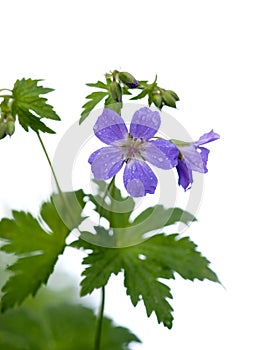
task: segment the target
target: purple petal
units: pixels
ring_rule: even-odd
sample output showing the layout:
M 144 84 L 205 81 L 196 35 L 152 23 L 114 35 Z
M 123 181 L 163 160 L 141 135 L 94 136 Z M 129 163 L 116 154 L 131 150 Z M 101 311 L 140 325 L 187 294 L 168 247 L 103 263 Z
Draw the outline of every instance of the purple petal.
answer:
M 96 156 L 101 150 L 102 149 L 99 149 L 97 150 L 91 154 L 88 160 L 88 161 L 91 165 Z
M 209 150 L 203 147 L 198 147 L 198 150 L 200 150 L 200 155 L 203 163 L 204 169 L 204 173 L 208 172 L 207 166 L 208 156 L 210 152 Z
M 94 126 L 94 132 L 97 137 L 103 142 L 107 144 L 111 144 L 114 142 L 125 138 L 128 133 L 127 127 L 126 126 L 123 120 L 120 115 L 118 115 L 115 111 L 105 108 L 107 109 L 104 109 L 102 114 L 99 116 L 97 121 Z
M 180 185 L 185 189 L 183 190 L 187 190 L 192 183 L 193 181 L 192 174 L 192 170 L 188 168 L 185 161 L 183 160 L 179 160 L 176 168 L 178 173 L 179 178 L 178 183 Z
M 143 107 L 134 113 L 131 123 L 130 128 L 130 132 L 131 136 L 138 138 L 142 138 L 144 140 L 148 140 L 154 136 L 158 130 L 160 126 L 161 122 L 159 113 L 156 111 L 152 111 L 148 108 L 147 107 Z
M 220 135 L 216 133 L 212 130 L 209 132 L 204 134 L 200 137 L 198 141 L 194 142 L 194 145 L 197 147 L 203 144 L 211 142 L 220 138 Z
M 90 161 L 92 157 L 92 159 L 91 168 L 95 179 L 98 180 L 106 180 L 112 177 L 121 169 L 124 162 L 122 152 L 116 147 L 108 146 L 110 147 L 104 147 L 97 151 L 93 153 L 89 159 Z
M 153 194 L 155 191 L 158 181 L 155 175 L 148 165 L 144 161 L 132 160 L 127 163 L 124 172 L 123 178 L 125 187 L 128 193 L 133 197 L 140 197 L 144 196 L 148 193 Z
M 188 168 L 195 171 L 202 173 L 205 173 L 205 164 L 201 156 L 200 152 L 198 152 L 196 148 L 192 143 L 191 145 L 179 147 L 179 149 Z
M 165 167 L 159 165 L 161 164 L 155 164 L 148 158 L 147 160 L 160 168 L 167 169 L 169 169 L 177 165 L 178 161 L 179 150 L 178 149 L 175 144 L 167 140 L 156 139 L 158 140 L 150 141 L 150 142 L 155 148 L 159 149 L 162 155 L 159 156 L 161 157 L 165 156 L 163 157 L 168 160 L 169 167 Z M 160 162 L 162 162 L 161 159 Z

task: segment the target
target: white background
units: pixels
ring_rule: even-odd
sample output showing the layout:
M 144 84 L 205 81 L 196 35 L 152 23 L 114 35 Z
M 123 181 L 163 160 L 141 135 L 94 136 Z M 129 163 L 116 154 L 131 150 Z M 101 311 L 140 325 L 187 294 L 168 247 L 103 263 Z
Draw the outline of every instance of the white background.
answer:
M 216 271 L 224 287 L 208 282 L 189 282 L 178 278 L 171 282 L 175 321 L 171 332 L 158 325 L 154 317 L 147 319 L 142 305 L 134 309 L 125 295 L 121 277 L 113 279 L 107 292 L 106 312 L 118 323 L 131 328 L 143 341 L 143 345 L 136 345 L 132 349 L 187 349 L 208 350 L 237 348 L 251 350 L 256 348 L 255 331 L 255 242 L 254 211 L 255 189 L 255 128 L 253 122 L 256 116 L 255 100 L 256 74 L 255 34 L 256 30 L 254 1 L 219 0 L 139 1 L 48 1 L 9 0 L 1 1 L 0 24 L 0 88 L 11 88 L 18 77 L 45 78 L 45 86 L 57 89 L 49 98 L 63 122 L 50 124 L 59 132 L 56 136 L 45 136 L 44 140 L 52 157 L 61 135 L 79 118 L 84 98 L 90 90 L 83 84 L 101 79 L 105 72 L 115 69 L 130 71 L 139 79 L 152 79 L 158 74 L 160 84 L 176 91 L 180 97 L 179 110 L 172 113 L 186 128 L 195 139 L 212 128 L 221 135 L 221 139 L 212 144 L 202 203 L 197 216 L 198 220 L 187 232 L 212 263 L 211 267 Z M 47 165 L 35 136 L 19 129 L 13 138 L 0 140 L 0 191 L 1 195 L 0 212 L 1 216 L 10 214 L 10 208 L 36 211 L 41 200 L 48 198 L 51 189 L 50 176 Z M 62 263 L 79 280 L 81 254 L 68 251 Z

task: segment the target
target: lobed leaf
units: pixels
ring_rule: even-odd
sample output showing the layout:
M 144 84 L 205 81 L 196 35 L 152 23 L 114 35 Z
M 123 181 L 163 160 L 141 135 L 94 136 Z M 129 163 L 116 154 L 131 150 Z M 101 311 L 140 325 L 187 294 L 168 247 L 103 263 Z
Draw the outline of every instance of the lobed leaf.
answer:
M 81 114 L 81 117 L 79 121 L 80 124 L 87 118 L 90 113 L 94 108 L 102 99 L 108 95 L 108 92 L 102 91 L 97 91 L 85 97 L 90 100 L 83 105 L 83 110 Z
M 173 310 L 169 302 L 172 297 L 169 287 L 158 280 L 161 279 L 170 279 L 174 278 L 174 272 L 180 274 L 183 278 L 191 280 L 197 279 L 201 280 L 206 279 L 216 282 L 219 280 L 216 275 L 209 267 L 209 261 L 198 252 L 195 245 L 188 237 L 180 238 L 175 234 L 170 235 L 158 234 L 139 244 L 124 248 L 107 248 L 94 245 L 80 239 L 70 245 L 77 248 L 82 248 L 91 252 L 84 258 L 83 263 L 86 267 L 82 274 L 83 278 L 81 285 L 81 295 L 83 296 L 90 293 L 95 289 L 102 287 L 106 285 L 111 275 L 124 271 L 124 284 L 134 306 L 142 299 L 146 309 L 147 316 L 149 316 L 154 312 L 159 323 L 163 323 L 167 328 L 171 328 L 173 319 L 172 312 Z
M 68 350 L 72 349 L 81 350 L 94 350 L 94 341 L 96 326 L 96 317 L 91 309 L 82 305 L 65 302 L 54 304 L 50 302 L 50 305 L 45 305 L 41 308 L 36 310 L 28 306 L 22 307 L 11 311 L 3 315 L 0 315 L 0 348 L 7 350 L 19 350 L 24 349 L 43 350 L 47 349 L 62 350 Z M 114 325 L 111 319 L 104 317 L 103 322 L 101 346 L 105 350 L 118 350 L 129 349 L 130 342 L 141 342 L 138 338 L 126 328 Z
M 92 237 L 90 232 L 83 232 L 83 238 L 88 239 L 93 238 L 93 242 L 95 243 L 100 241 L 107 246 L 118 246 L 116 247 L 133 245 L 140 242 L 145 239 L 145 235 L 151 235 L 164 228 L 179 222 L 187 225 L 196 219 L 193 215 L 179 208 L 165 208 L 161 205 L 157 205 L 146 209 L 132 221 L 131 216 L 135 206 L 135 203 L 132 197 L 122 197 L 121 192 L 113 183 L 108 184 L 102 181 L 97 183 L 103 186 L 97 196 L 88 194 L 89 199 L 95 206 L 95 210 L 100 216 L 105 218 L 109 221 L 109 225 L 113 232 L 112 236 L 102 230 L 98 230 Z
M 11 254 L 15 254 L 17 260 L 6 269 L 13 273 L 2 288 L 3 296 L 1 302 L 1 310 L 4 311 L 17 305 L 22 303 L 24 299 L 31 295 L 35 295 L 40 286 L 47 283 L 49 277 L 53 271 L 59 255 L 63 253 L 66 245 L 65 241 L 71 229 L 66 227 L 61 218 L 52 200 L 43 204 L 41 208 L 41 218 L 35 218 L 29 213 L 13 211 L 13 219 L 2 219 L 0 222 L 0 238 L 4 244 L 1 248 L 2 251 Z M 81 211 L 82 205 L 83 191 L 74 192 L 81 203 Z M 74 222 L 74 227 L 79 224 L 78 215 L 76 212 L 75 216 L 78 222 Z M 66 199 L 70 197 L 72 193 L 65 193 Z
M 39 131 L 50 133 L 54 133 L 54 131 L 47 127 L 40 119 L 45 118 L 55 120 L 60 120 L 60 119 L 54 110 L 52 106 L 47 103 L 47 99 L 41 96 L 50 92 L 54 90 L 52 89 L 43 87 L 37 84 L 42 80 L 38 80 L 26 79 L 24 78 L 15 82 L 14 87 L 12 91 L 13 99 L 12 109 L 12 113 L 14 117 L 18 116 L 19 121 L 21 125 L 27 132 L 30 127 L 35 131 Z

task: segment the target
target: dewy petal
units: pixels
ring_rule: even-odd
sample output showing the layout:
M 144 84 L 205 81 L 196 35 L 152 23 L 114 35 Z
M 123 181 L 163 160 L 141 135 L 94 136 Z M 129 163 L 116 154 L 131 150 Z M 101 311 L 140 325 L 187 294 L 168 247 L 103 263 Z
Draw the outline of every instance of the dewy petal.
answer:
M 190 169 L 201 173 L 205 173 L 205 165 L 202 159 L 200 152 L 198 152 L 196 148 L 192 143 L 191 145 L 179 147 L 179 149 L 185 161 L 188 168 L 190 168 Z
M 154 136 L 160 127 L 161 121 L 159 113 L 156 111 L 152 111 L 148 108 L 147 107 L 143 107 L 134 113 L 131 123 L 130 128 L 130 132 L 131 136 L 138 138 L 142 138 L 144 140 L 148 140 Z
M 121 151 L 116 147 L 108 146 L 110 147 L 104 147 L 97 151 L 93 153 L 91 157 L 89 159 L 93 158 L 92 162 L 91 164 L 91 168 L 95 179 L 98 180 L 106 180 L 112 177 L 121 169 L 124 162 L 123 155 Z M 92 156 L 96 153 L 98 153 L 93 157 Z
M 153 194 L 155 191 L 158 181 L 155 175 L 148 165 L 144 161 L 132 160 L 126 164 L 123 177 L 125 187 L 128 193 L 133 197 L 140 197 L 144 196 L 148 193 Z
M 156 147 L 156 145 L 155 141 L 150 141 L 152 142 L 145 142 L 141 145 L 140 150 L 140 154 L 142 158 L 161 169 L 170 169 L 175 165 L 177 165 L 177 161 L 172 164 L 169 158 L 160 148 Z M 177 160 L 178 153 L 179 152 L 175 150 L 176 158 Z
M 128 133 L 127 127 L 126 126 L 123 120 L 120 115 L 118 115 L 115 111 L 105 108 L 102 113 L 98 118 L 95 124 L 93 129 L 95 134 L 100 140 L 106 144 L 111 144 L 114 142 L 125 138 Z
M 101 150 L 102 149 L 99 149 L 97 150 L 91 154 L 88 160 L 88 161 L 91 165 L 93 161 L 96 156 Z
M 158 140 L 150 141 L 150 143 L 160 150 L 163 155 L 168 158 L 169 164 L 170 166 L 167 168 L 162 168 L 165 169 L 169 169 L 177 165 L 178 163 L 178 159 L 179 151 L 176 145 L 172 143 L 173 142 L 167 140 L 157 139 Z M 148 159 L 148 161 L 157 166 L 160 168 L 162 167 L 156 164 L 155 164 Z
M 204 134 L 200 137 L 198 141 L 194 142 L 194 145 L 197 147 L 203 144 L 211 142 L 216 140 L 220 138 L 220 135 L 216 133 L 212 130 L 209 132 Z
M 183 160 L 179 160 L 176 168 L 178 173 L 179 178 L 178 183 L 180 185 L 185 189 L 183 190 L 187 190 L 192 183 L 193 181 L 192 174 L 192 170 L 188 168 L 185 161 Z

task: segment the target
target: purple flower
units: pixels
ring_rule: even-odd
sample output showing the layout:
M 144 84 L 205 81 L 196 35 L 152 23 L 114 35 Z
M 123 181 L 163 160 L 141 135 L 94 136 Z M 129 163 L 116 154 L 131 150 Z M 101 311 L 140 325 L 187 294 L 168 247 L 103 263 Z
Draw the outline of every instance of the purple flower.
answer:
M 148 107 L 143 107 L 134 113 L 131 123 L 129 133 L 121 116 L 109 109 L 104 109 L 102 114 L 99 116 L 94 128 L 95 135 L 103 142 L 108 145 L 94 152 L 89 158 L 89 162 L 95 179 L 100 180 L 106 180 L 114 176 L 122 167 L 125 164 L 123 179 L 126 190 L 131 196 L 136 197 L 144 196 L 148 193 L 154 194 L 158 180 L 146 161 L 162 169 L 170 169 L 178 164 L 178 156 L 179 152 L 176 146 L 168 140 L 151 140 L 158 130 L 161 122 L 159 113 L 156 111 L 151 111 Z
M 220 138 L 219 134 L 215 133 L 213 130 L 207 133 L 206 133 L 200 137 L 198 141 L 190 143 L 183 143 L 177 144 L 179 151 L 178 165 L 176 167 L 179 177 L 178 184 L 182 186 L 186 191 L 193 182 L 192 171 L 196 171 L 201 173 L 205 173 L 208 171 L 207 166 L 208 156 L 210 151 L 206 148 L 200 146 L 206 143 L 211 142 Z

